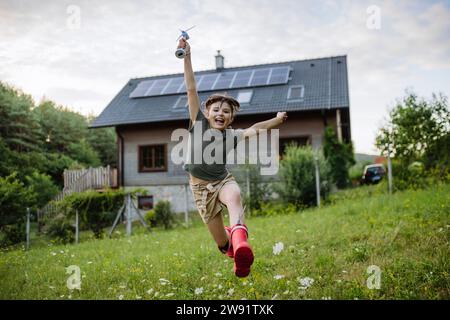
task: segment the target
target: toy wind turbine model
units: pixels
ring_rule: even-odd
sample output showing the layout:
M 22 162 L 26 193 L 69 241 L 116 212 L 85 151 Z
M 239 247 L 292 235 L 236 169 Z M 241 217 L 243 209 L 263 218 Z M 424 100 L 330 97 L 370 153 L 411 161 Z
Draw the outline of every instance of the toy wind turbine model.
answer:
M 177 48 L 176 53 L 175 51 L 175 56 L 178 58 L 182 59 L 186 56 L 186 52 L 184 48 Z M 189 36 L 187 32 L 188 31 L 195 27 L 195 25 L 186 30 L 181 30 L 180 28 L 181 34 L 178 38 L 177 41 L 181 38 L 183 38 L 186 40 L 190 39 L 189 38 Z

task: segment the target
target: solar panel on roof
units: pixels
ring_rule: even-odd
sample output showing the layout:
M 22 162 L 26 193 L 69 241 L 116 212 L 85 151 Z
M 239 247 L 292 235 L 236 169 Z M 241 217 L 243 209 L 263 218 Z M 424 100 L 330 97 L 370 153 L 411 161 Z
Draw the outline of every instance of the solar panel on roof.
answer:
M 290 69 L 287 65 L 282 67 L 276 67 L 272 68 L 272 71 L 270 75 L 269 82 L 266 84 L 284 84 L 288 82 L 288 78 Z
M 175 78 L 171 78 L 169 83 L 165 89 L 161 94 L 171 94 L 178 93 L 178 91 L 181 85 L 184 81 L 184 78 L 182 77 L 179 77 Z
M 160 95 L 168 83 L 170 79 L 170 78 L 168 79 L 162 79 L 156 80 L 156 82 L 153 86 L 146 94 L 145 96 L 149 96 Z
M 220 73 L 218 78 L 215 84 L 212 89 L 214 90 L 227 89 L 230 87 L 232 81 L 236 74 L 236 72 L 223 72 L 225 73 Z
M 145 95 L 145 94 L 149 88 L 154 82 L 154 80 L 148 80 L 140 82 L 130 95 L 130 98 L 140 97 Z
M 253 70 L 245 70 L 243 71 L 238 71 L 236 72 L 236 76 L 234 80 L 231 85 L 231 88 L 243 87 L 247 87 L 249 83 Z
M 212 90 L 212 87 L 215 83 L 219 75 L 218 73 L 213 73 L 215 74 L 207 74 L 202 76 L 202 80 L 197 86 L 197 90 L 200 91 L 207 91 Z
M 268 81 L 268 77 L 270 72 L 270 69 L 259 69 L 255 70 L 251 81 L 249 86 L 266 85 Z
M 196 75 L 197 91 L 205 91 L 229 89 L 279 84 L 287 84 L 290 70 L 290 66 L 279 66 L 281 67 L 251 69 L 235 71 L 231 71 L 220 73 L 213 73 Z M 184 77 L 178 77 L 141 81 L 131 93 L 130 98 L 153 96 L 184 93 L 186 92 Z

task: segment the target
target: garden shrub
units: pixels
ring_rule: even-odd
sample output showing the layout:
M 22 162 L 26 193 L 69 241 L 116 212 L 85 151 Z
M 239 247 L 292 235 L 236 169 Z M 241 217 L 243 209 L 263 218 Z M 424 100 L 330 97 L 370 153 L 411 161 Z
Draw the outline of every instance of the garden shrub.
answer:
M 156 225 L 161 226 L 162 226 L 166 229 L 168 229 L 172 228 L 175 220 L 174 218 L 174 214 L 171 209 L 170 202 L 168 201 L 159 201 L 155 206 L 154 210 L 155 214 L 155 217 Z
M 58 242 L 66 244 L 66 243 L 70 243 L 74 241 L 75 237 L 75 230 L 74 221 L 72 221 L 66 217 L 62 215 L 58 215 L 58 216 L 51 220 L 49 224 L 47 234 L 51 237 Z
M 316 190 L 315 167 L 315 157 L 318 158 L 321 197 L 326 197 L 329 192 L 330 178 L 329 168 L 321 153 L 316 153 L 309 147 L 299 147 L 295 145 L 288 145 L 284 156 L 280 163 L 279 175 L 280 179 L 280 184 L 274 184 L 274 188 L 284 202 L 293 204 L 297 206 L 308 205 L 312 205 L 316 203 Z
M 119 210 L 124 203 L 126 192 L 122 189 L 118 190 L 108 190 L 104 192 L 91 191 L 87 191 L 79 193 L 75 193 L 68 196 L 58 203 L 58 205 L 60 212 L 65 212 L 66 216 L 73 220 L 76 210 L 79 214 L 80 224 L 80 229 L 89 229 L 93 231 L 96 238 L 101 238 L 103 234 L 103 229 L 112 224 Z M 138 193 L 142 193 L 142 190 L 138 189 L 131 191 L 132 197 L 133 197 Z

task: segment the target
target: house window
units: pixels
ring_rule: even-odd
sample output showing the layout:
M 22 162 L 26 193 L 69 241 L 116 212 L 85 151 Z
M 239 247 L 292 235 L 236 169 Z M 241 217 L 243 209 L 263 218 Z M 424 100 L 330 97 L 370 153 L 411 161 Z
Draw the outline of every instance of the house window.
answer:
M 188 104 L 188 101 L 187 96 L 180 96 L 177 101 L 173 107 L 173 109 L 183 110 L 183 108 L 186 108 Z
M 149 210 L 153 209 L 153 196 L 151 195 L 149 196 L 138 196 L 138 208 L 142 210 Z
M 238 92 L 238 94 L 237 99 L 240 104 L 250 103 L 253 94 L 253 90 L 242 90 Z
M 292 86 L 289 88 L 288 95 L 288 100 L 299 100 L 303 98 L 304 94 L 304 86 L 300 85 L 298 86 Z
M 305 136 L 301 137 L 283 138 L 279 140 L 279 155 L 282 156 L 285 152 L 288 145 L 294 144 L 298 146 L 305 146 L 310 144 L 310 139 L 308 136 Z
M 144 146 L 139 146 L 139 172 L 167 171 L 167 158 L 166 145 L 148 145 Z

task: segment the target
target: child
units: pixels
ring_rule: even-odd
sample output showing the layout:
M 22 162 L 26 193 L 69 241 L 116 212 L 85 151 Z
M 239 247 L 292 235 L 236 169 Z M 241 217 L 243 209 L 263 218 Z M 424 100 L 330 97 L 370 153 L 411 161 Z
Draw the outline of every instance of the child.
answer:
M 242 204 L 239 187 L 234 178 L 227 170 L 225 166 L 225 157 L 229 150 L 224 146 L 228 146 L 224 140 L 230 137 L 234 140 L 232 146 L 236 147 L 236 142 L 257 133 L 261 129 L 271 129 L 283 123 L 287 117 L 286 112 L 278 112 L 276 117 L 266 121 L 257 123 L 245 130 L 237 130 L 229 129 L 236 113 L 240 107 L 239 102 L 232 97 L 225 94 L 213 94 L 205 101 L 205 113 L 201 110 L 191 60 L 190 44 L 182 37 L 177 46 L 184 48 L 186 52 L 184 59 L 184 72 L 191 124 L 189 129 L 190 133 L 190 158 L 184 166 L 190 177 L 190 184 L 199 213 L 202 219 L 207 226 L 220 251 L 227 254 L 230 258 L 234 258 L 234 271 L 236 276 L 241 277 L 248 276 L 254 257 L 252 249 L 248 242 L 248 230 L 244 220 L 244 210 Z M 221 163 L 207 161 L 202 157 L 201 163 L 191 161 L 194 150 L 199 148 L 202 156 L 206 142 L 193 140 L 197 129 L 203 133 L 209 129 L 216 129 L 215 132 L 222 134 L 223 140 L 213 138 L 213 143 L 223 143 L 223 159 Z M 230 227 L 225 227 L 221 213 L 223 204 L 227 207 L 229 213 Z

